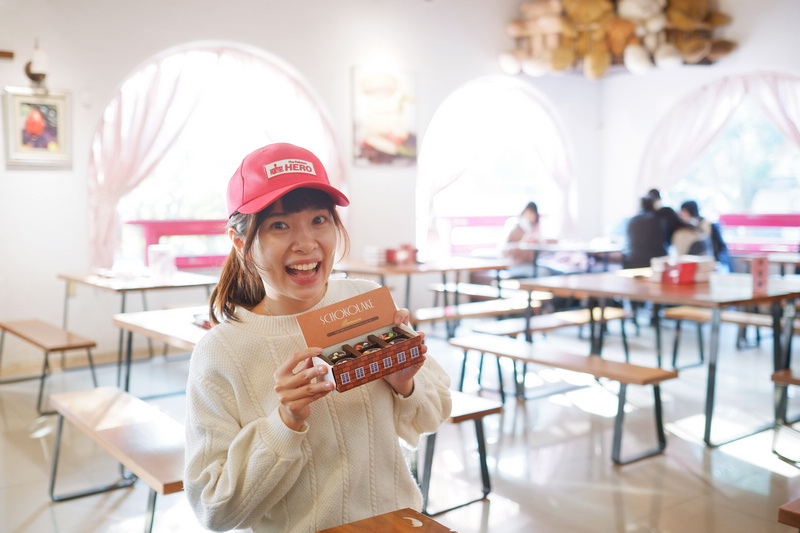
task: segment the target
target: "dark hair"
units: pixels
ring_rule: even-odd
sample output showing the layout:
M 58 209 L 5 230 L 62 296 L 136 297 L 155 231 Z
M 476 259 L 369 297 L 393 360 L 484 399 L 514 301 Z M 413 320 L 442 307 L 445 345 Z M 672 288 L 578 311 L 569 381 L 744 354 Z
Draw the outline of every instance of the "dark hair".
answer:
M 537 216 L 537 218 L 539 214 L 538 209 L 536 202 L 530 201 L 525 207 L 522 212 L 528 211 L 530 210 L 534 212 Z
M 650 212 L 654 211 L 654 202 L 652 197 L 648 195 L 649 196 L 644 196 L 640 198 L 640 206 L 642 210 Z
M 647 193 L 647 196 L 651 198 L 653 200 L 660 200 L 661 198 L 660 192 L 658 189 L 652 188 L 654 189 L 650 189 Z
M 235 312 L 236 307 L 252 308 L 264 299 L 266 294 L 261 278 L 252 260 L 251 250 L 256 240 L 261 223 L 275 210 L 276 201 L 257 213 L 253 214 L 234 213 L 229 219 L 225 230 L 231 229 L 243 240 L 244 244 L 241 254 L 233 247 L 223 266 L 219 282 L 212 292 L 209 302 L 209 317 L 213 324 L 217 324 L 223 319 L 236 321 Z M 337 231 L 337 248 L 341 250 L 341 258 L 349 253 L 349 236 L 339 216 L 332 198 L 326 193 L 316 189 L 300 188 L 289 192 L 280 198 L 284 212 L 288 214 L 298 213 L 307 209 L 325 209 L 329 211 Z
M 696 201 L 691 200 L 687 200 L 681 204 L 681 210 L 685 210 L 691 217 L 695 218 L 699 218 L 699 209 Z

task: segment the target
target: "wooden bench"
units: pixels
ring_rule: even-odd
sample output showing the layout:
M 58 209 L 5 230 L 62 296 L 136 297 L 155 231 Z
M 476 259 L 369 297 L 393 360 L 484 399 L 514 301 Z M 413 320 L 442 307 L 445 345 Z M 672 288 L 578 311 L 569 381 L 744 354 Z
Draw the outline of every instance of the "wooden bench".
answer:
M 523 298 L 486 300 L 445 306 L 440 306 L 425 308 L 419 308 L 411 311 L 410 324 L 416 329 L 419 324 L 443 321 L 448 321 L 447 335 L 449 339 L 454 333 L 454 324 L 463 319 L 508 315 L 526 312 L 530 312 L 534 309 L 540 307 L 540 303 L 528 300 L 527 296 Z
M 545 346 L 507 337 L 477 334 L 470 336 L 449 339 L 450 344 L 463 350 L 464 354 L 459 385 L 460 391 L 463 387 L 467 356 L 470 350 L 485 354 L 493 355 L 497 358 L 506 357 L 513 360 L 559 368 L 591 375 L 597 378 L 604 378 L 619 382 L 618 407 L 615 422 L 611 458 L 615 464 L 627 464 L 662 452 L 666 446 L 666 438 L 663 426 L 662 408 L 659 384 L 663 381 L 678 377 L 677 371 L 639 366 L 626 362 L 609 361 L 596 355 L 583 356 L 564 352 L 549 350 Z M 658 443 L 657 447 L 623 460 L 620 456 L 627 385 L 653 385 L 655 423 Z M 505 402 L 501 379 L 501 401 Z
M 50 499 L 55 502 L 63 501 L 131 486 L 138 479 L 142 479 L 150 488 L 144 532 L 149 533 L 152 529 L 157 494 L 167 495 L 183 490 L 183 479 L 185 439 L 183 425 L 154 406 L 115 387 L 102 387 L 90 390 L 52 394 L 49 399 L 59 415 L 49 489 Z M 117 482 L 68 494 L 55 495 L 55 486 L 62 436 L 64 418 L 68 420 L 121 463 L 122 478 Z
M 525 298 L 529 296 L 528 291 L 522 289 L 476 283 L 459 282 L 459 283 L 450 282 L 446 284 L 442 283 L 434 283 L 429 285 L 429 289 L 438 295 L 443 294 L 459 296 L 465 296 L 477 299 L 494 299 L 501 298 L 510 299 Z M 531 300 L 542 302 L 553 298 L 552 293 L 539 291 L 535 291 L 530 294 Z M 435 306 L 438 302 L 438 298 L 433 301 Z
M 37 410 L 39 414 L 52 414 L 52 411 L 44 412 L 42 406 L 45 381 L 50 371 L 49 362 L 49 356 L 51 352 L 62 352 L 80 349 L 86 349 L 94 387 L 98 385 L 91 350 L 96 347 L 95 341 L 83 337 L 38 319 L 0 321 L 0 361 L 2 357 L 5 336 L 7 332 L 37 347 L 44 351 L 44 362 L 40 378 L 40 384 L 37 402 Z M 6 383 L 18 380 L 7 380 L 2 383 Z
M 672 366 L 676 367 L 680 336 L 681 322 L 688 321 L 697 323 L 699 358 L 698 364 L 704 363 L 704 345 L 701 326 L 705 323 L 709 323 L 712 318 L 712 310 L 708 308 L 689 306 L 677 306 L 664 309 L 662 317 L 676 321 L 673 347 Z M 742 327 L 753 326 L 757 328 L 765 327 L 773 328 L 773 315 L 735 310 L 722 310 L 720 316 L 721 322 L 734 324 Z M 800 333 L 800 325 L 794 325 L 794 333 Z
M 426 448 L 424 460 L 423 474 L 420 486 L 423 497 L 422 513 L 432 516 L 441 514 L 485 499 L 491 489 L 487 460 L 486 443 L 483 424 L 483 418 L 489 415 L 503 413 L 503 404 L 494 400 L 470 395 L 457 391 L 451 391 L 452 407 L 451 414 L 447 422 L 457 424 L 470 420 L 474 421 L 475 426 L 482 482 L 482 497 L 435 512 L 429 512 L 427 508 L 434 450 L 436 439 L 436 432 L 426 436 Z
M 532 333 L 540 333 L 573 326 L 583 326 L 588 324 L 601 322 L 601 309 L 595 306 L 592 313 L 587 309 L 570 310 L 539 314 L 528 317 L 489 321 L 473 325 L 471 329 L 477 333 L 515 337 L 525 333 L 527 340 L 531 340 Z M 606 307 L 602 312 L 602 317 L 605 322 L 612 320 L 621 320 L 621 332 L 626 361 L 630 360 L 624 322 L 626 318 L 630 318 L 627 312 L 623 309 L 615 307 Z
M 778 522 L 796 528 L 800 529 L 800 497 L 798 499 L 788 502 L 780 506 L 778 512 Z

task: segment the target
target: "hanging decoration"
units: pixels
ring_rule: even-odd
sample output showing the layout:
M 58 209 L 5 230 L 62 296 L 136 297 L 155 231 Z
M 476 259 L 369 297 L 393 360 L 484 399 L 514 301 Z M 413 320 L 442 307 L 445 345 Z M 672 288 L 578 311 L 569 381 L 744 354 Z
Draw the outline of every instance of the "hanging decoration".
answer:
M 516 42 L 515 48 L 500 55 L 500 67 L 509 74 L 523 73 L 532 76 L 555 75 L 579 71 L 592 80 L 600 79 L 616 65 L 635 74 L 644 74 L 655 68 L 665 69 L 687 64 L 710 64 L 730 53 L 737 47 L 735 42 L 717 37 L 718 29 L 731 23 L 731 17 L 714 9 L 711 0 L 526 0 L 521 7 L 521 17 L 508 23 L 507 32 Z

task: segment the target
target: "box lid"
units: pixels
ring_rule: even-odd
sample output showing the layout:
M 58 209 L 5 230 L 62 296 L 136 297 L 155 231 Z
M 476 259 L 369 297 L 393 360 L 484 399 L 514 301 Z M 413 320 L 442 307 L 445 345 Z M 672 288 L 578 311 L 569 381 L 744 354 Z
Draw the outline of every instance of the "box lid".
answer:
M 379 288 L 322 308 L 298 315 L 297 319 L 308 346 L 319 347 L 323 348 L 340 344 L 352 338 L 369 333 L 382 327 L 393 324 L 396 307 L 388 287 Z

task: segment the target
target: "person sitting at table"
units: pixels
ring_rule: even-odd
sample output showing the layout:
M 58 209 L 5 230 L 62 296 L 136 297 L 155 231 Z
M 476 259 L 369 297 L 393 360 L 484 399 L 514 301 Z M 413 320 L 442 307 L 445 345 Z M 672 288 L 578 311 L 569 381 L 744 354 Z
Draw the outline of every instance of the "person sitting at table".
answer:
M 640 199 L 640 212 L 629 219 L 626 228 L 626 239 L 623 254 L 623 268 L 633 268 L 650 267 L 652 258 L 666 256 L 668 250 L 663 238 L 665 233 L 664 222 L 658 215 L 655 209 L 653 200 L 651 196 L 645 196 Z
M 673 241 L 673 235 L 675 231 L 681 228 L 687 229 L 691 229 L 690 225 L 682 220 L 680 216 L 670 207 L 663 205 L 659 189 L 650 189 L 647 194 L 652 200 L 655 213 L 662 222 L 664 246 L 668 252 Z
M 557 239 L 543 239 L 540 227 L 540 215 L 536 202 L 530 201 L 524 208 L 519 216 L 508 219 L 505 226 L 505 236 L 500 246 L 500 256 L 510 259 L 511 264 L 506 271 L 507 276 L 511 278 L 519 278 L 530 277 L 534 275 L 533 265 L 536 258 L 537 270 L 537 275 L 546 275 L 561 274 L 585 268 L 585 253 L 575 258 L 575 254 L 558 252 L 558 253 L 537 251 L 532 249 L 525 249 L 525 244 L 543 243 L 555 244 Z
M 706 239 L 702 240 L 705 248 L 705 254 L 709 255 L 713 254 L 716 260 L 722 264 L 729 272 L 733 271 L 732 261 L 718 223 L 713 223 L 700 215 L 697 202 L 693 200 L 687 200 L 682 203 L 679 211 L 679 215 L 682 219 L 698 228 Z
M 422 509 L 422 495 L 408 468 L 399 439 L 415 447 L 421 434 L 434 432 L 451 415 L 450 377 L 422 345 L 420 362 L 349 391 L 330 395 L 334 382 L 323 379 L 329 368 L 313 364 L 312 358 L 322 353 L 322 347 L 307 347 L 296 316 L 378 288 L 374 281 L 329 278 L 338 254 L 347 252 L 348 237 L 335 206 L 348 206 L 349 200 L 330 184 L 320 160 L 309 151 L 283 142 L 262 147 L 246 156 L 227 186 L 228 235 L 233 245 L 209 302 L 211 327 L 192 353 L 186 392 L 186 458 L 184 484 L 189 504 L 203 526 L 216 531 L 244 528 L 259 532 L 288 531 L 318 531 L 403 508 Z M 393 321 L 408 324 L 409 310 L 398 308 Z

